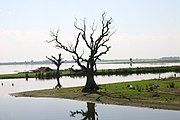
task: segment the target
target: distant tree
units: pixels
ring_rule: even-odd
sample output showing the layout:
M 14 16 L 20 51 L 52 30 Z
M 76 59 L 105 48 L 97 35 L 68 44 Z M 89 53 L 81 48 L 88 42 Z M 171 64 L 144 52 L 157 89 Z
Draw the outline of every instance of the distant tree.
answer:
M 62 61 L 61 54 L 61 52 L 58 56 L 58 58 L 57 58 L 53 56 L 50 57 L 52 58 L 50 58 L 46 56 L 46 58 L 50 60 L 53 64 L 55 64 L 57 68 L 56 71 L 57 85 L 56 84 L 55 88 L 59 88 L 63 87 L 61 86 L 59 78 L 60 78 L 60 73 L 59 69 L 61 65 L 64 61 Z
M 96 111 L 95 110 L 95 103 L 93 103 L 87 102 L 87 111 L 86 112 L 82 110 L 80 111 L 76 110 L 75 112 L 71 111 L 70 112 L 71 114 L 70 115 L 71 117 L 75 117 L 76 114 L 81 114 L 83 116 L 82 120 L 98 120 L 98 115 Z
M 77 18 L 75 22 L 74 21 L 74 26 L 79 32 L 76 38 L 76 42 L 73 46 L 73 44 L 66 46 L 60 41 L 58 36 L 59 34 L 59 28 L 55 33 L 54 31 L 50 31 L 51 35 L 54 38 L 50 41 L 47 42 L 55 42 L 57 48 L 60 48 L 72 54 L 74 56 L 72 56 L 74 60 L 84 73 L 86 75 L 87 79 L 86 84 L 82 90 L 84 92 L 90 92 L 98 90 L 99 88 L 94 79 L 94 72 L 97 70 L 96 65 L 97 60 L 101 60 L 100 57 L 108 52 L 111 47 L 112 46 L 107 45 L 107 43 L 114 32 L 111 32 L 110 30 L 110 26 L 112 23 L 112 18 L 106 19 L 106 15 L 105 11 L 102 15 L 100 32 L 96 34 L 99 34 L 96 39 L 94 36 L 95 32 L 96 32 L 97 28 L 94 24 L 94 22 L 92 26 L 90 26 L 91 31 L 88 37 L 87 36 L 87 30 L 86 19 L 82 20 L 82 26 L 78 26 L 77 23 Z M 81 39 L 85 44 L 85 46 L 88 50 L 89 55 L 85 57 L 84 55 L 84 51 L 83 53 L 77 51 L 78 48 L 82 48 L 83 47 L 79 45 Z

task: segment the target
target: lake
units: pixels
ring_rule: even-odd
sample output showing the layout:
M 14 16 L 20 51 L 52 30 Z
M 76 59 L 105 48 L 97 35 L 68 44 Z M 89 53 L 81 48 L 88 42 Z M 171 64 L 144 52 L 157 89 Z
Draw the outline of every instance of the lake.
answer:
M 121 64 L 116 64 L 112 62 L 113 63 L 103 64 L 97 64 L 97 69 L 113 69 L 122 68 L 126 68 L 133 67 L 131 68 L 142 67 L 152 67 L 169 66 L 180 66 L 180 63 L 136 63 L 131 66 L 129 65 L 131 64 L 125 64 L 119 63 Z M 37 64 L 35 65 L 0 65 L 0 74 L 14 73 L 27 71 L 36 69 L 43 66 L 44 67 L 49 67 L 53 69 L 56 69 L 56 66 L 52 64 Z M 65 63 L 59 68 L 61 69 L 65 69 L 69 68 L 73 65 L 74 65 L 74 69 L 80 68 L 74 63 Z
M 101 120 L 159 120 L 179 120 L 180 116 L 180 111 L 168 110 L 153 109 L 149 108 L 144 108 L 125 106 L 116 105 L 96 104 L 95 103 L 64 99 L 54 98 L 31 98 L 19 97 L 21 98 L 14 97 L 7 95 L 10 93 L 25 91 L 41 89 L 53 88 L 56 84 L 56 80 L 37 80 L 32 78 L 27 80 L 23 79 L 8 79 L 0 80 L 0 116 L 0 120 L 54 120 L 79 120 L 88 117 L 95 118 Z M 98 84 L 110 83 L 119 82 L 139 80 L 143 79 L 158 78 L 160 74 L 146 74 L 138 75 L 135 74 L 127 76 L 99 76 L 95 77 Z M 67 87 L 80 86 L 85 84 L 85 77 L 78 78 L 80 77 L 73 78 L 69 77 L 61 77 L 61 83 L 63 87 Z M 170 77 L 175 73 L 171 73 L 165 73 L 161 74 L 161 77 Z M 179 72 L 176 76 L 180 76 Z M 11 86 L 13 82 L 14 86 Z M 3 87 L 1 84 L 3 82 Z
M 7 95 L 15 92 L 27 91 L 32 90 L 46 89 L 55 87 L 56 83 L 56 79 L 48 80 L 37 80 L 33 78 L 27 80 L 23 79 L 6 79 L 0 80 L 0 120 L 78 120 L 82 119 L 86 117 L 90 117 L 94 119 L 105 120 L 166 120 L 180 120 L 180 111 L 168 110 L 163 110 L 147 108 L 143 108 L 126 106 L 115 105 L 97 104 L 89 102 L 78 101 L 74 100 L 61 99 L 57 98 L 28 98 L 22 97 L 18 98 Z M 142 74 L 140 75 L 133 74 L 126 76 L 96 76 L 95 79 L 98 84 L 112 83 L 121 82 L 141 80 L 151 79 L 155 78 L 159 78 L 159 75 L 159 74 Z M 39 67 L 44 66 L 55 68 L 55 66 L 51 64 L 46 65 L 0 65 L 0 74 L 9 73 L 14 73 L 36 69 Z M 68 87 L 81 86 L 85 84 L 85 77 L 77 77 L 73 78 L 69 77 L 61 77 L 60 81 L 63 87 Z M 132 68 L 133 67 L 150 67 L 165 66 L 180 65 L 180 63 L 165 63 L 159 64 L 161 63 L 154 64 L 142 63 L 140 64 L 133 64 Z M 131 66 L 128 64 L 98 64 L 98 69 L 121 68 L 127 68 Z M 164 73 L 160 75 L 163 78 L 167 77 L 171 77 L 175 74 L 173 71 L 168 73 Z M 62 65 L 61 69 L 69 68 L 74 64 L 72 63 L 69 63 Z M 180 77 L 180 73 L 176 73 L 177 77 Z M 75 68 L 79 68 L 76 65 Z

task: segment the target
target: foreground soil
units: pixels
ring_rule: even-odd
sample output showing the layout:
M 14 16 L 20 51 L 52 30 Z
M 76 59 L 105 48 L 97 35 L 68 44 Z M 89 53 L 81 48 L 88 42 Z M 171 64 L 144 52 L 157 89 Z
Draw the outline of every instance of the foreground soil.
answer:
M 180 110 L 180 78 L 168 78 L 166 79 L 157 79 L 140 81 L 130 82 L 117 83 L 100 85 L 100 90 L 96 92 L 88 93 L 82 93 L 81 91 L 82 87 L 63 88 L 57 89 L 50 89 L 31 91 L 10 94 L 17 97 L 46 97 L 61 98 L 77 100 L 85 101 L 89 101 L 99 103 L 109 104 L 124 105 L 132 106 L 145 107 L 155 108 L 159 109 L 163 109 Z

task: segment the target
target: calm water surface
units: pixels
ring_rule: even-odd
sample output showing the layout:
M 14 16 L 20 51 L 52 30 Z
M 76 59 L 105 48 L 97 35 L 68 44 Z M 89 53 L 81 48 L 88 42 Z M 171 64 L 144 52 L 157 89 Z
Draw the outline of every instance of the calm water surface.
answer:
M 142 67 L 152 67 L 169 66 L 180 66 L 180 63 L 139 63 L 133 64 L 131 67 L 130 64 L 118 64 L 110 63 L 108 64 L 97 64 L 97 68 L 100 69 L 113 69 L 122 68 L 126 68 L 133 67 L 131 68 Z M 0 74 L 13 73 L 22 72 L 36 69 L 43 66 L 44 67 L 49 67 L 53 69 L 57 69 L 55 68 L 57 67 L 52 64 L 39 64 L 35 65 L 0 65 Z M 75 64 L 73 63 L 64 63 L 63 65 L 62 63 L 61 69 L 65 69 L 69 68 L 73 65 L 74 65 L 74 69 L 80 68 Z
M 164 110 L 153 109 L 147 108 L 143 108 L 124 106 L 97 104 L 86 102 L 72 100 L 53 98 L 23 98 L 25 97 L 18 98 L 7 95 L 10 93 L 24 91 L 40 89 L 53 88 L 56 84 L 56 80 L 40 80 L 30 79 L 27 81 L 24 79 L 9 79 L 5 80 L 0 80 L 0 116 L 0 120 L 79 120 L 88 117 L 95 118 L 99 120 L 157 120 L 180 120 L 180 111 Z M 125 76 L 127 77 L 121 76 L 99 76 L 95 78 L 98 84 L 128 81 L 135 80 L 154 78 L 158 78 L 160 74 L 151 74 L 135 75 Z M 61 83 L 63 87 L 67 87 L 80 86 L 85 84 L 85 78 L 79 78 L 61 77 Z M 168 73 L 164 74 L 161 74 L 161 77 L 168 77 L 173 75 L 175 73 Z M 13 82 L 14 86 L 11 86 Z M 3 87 L 1 84 L 3 82 Z M 177 76 L 180 76 L 178 73 Z

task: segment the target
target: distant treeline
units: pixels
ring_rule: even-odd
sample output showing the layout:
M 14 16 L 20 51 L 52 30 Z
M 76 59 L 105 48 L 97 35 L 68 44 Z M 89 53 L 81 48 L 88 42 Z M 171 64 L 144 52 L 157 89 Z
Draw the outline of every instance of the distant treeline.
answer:
M 104 69 L 98 70 L 93 74 L 96 75 L 124 75 L 124 76 L 132 74 L 141 74 L 156 73 L 160 73 L 173 72 L 180 73 L 180 66 L 169 66 L 165 67 L 146 67 L 132 68 L 128 68 L 110 69 Z M 56 78 L 55 69 L 54 71 L 42 72 L 22 72 L 15 74 L 8 74 L 0 75 L 0 79 L 4 79 L 19 78 L 26 78 L 28 75 L 28 78 L 46 79 Z M 87 74 L 80 70 L 64 69 L 59 71 L 62 77 L 63 76 L 68 76 L 73 77 L 80 76 L 84 76 Z
M 51 61 L 47 60 L 43 61 L 31 61 L 17 62 L 6 62 L 0 63 L 0 65 L 31 65 L 44 64 L 52 64 Z M 74 61 L 65 61 L 65 63 L 71 63 Z
M 142 74 L 155 73 L 153 74 L 157 73 L 161 73 L 172 72 L 180 73 L 180 66 L 168 66 L 164 67 L 143 67 L 131 68 L 127 68 L 111 69 L 104 69 L 98 70 L 93 74 L 96 75 L 124 75 L 124 76 L 132 74 Z M 83 76 L 86 74 L 82 72 L 84 71 L 79 70 L 71 71 L 67 70 L 63 70 L 62 73 L 62 75 L 67 76 Z
M 159 59 L 132 59 L 132 63 L 135 63 L 133 64 L 138 63 L 169 63 L 180 62 L 180 57 L 163 57 Z M 0 65 L 27 65 L 42 64 L 51 64 L 51 61 L 47 60 L 41 61 L 36 61 L 30 60 L 32 61 L 16 62 L 6 62 L 0 63 Z M 118 60 L 106 60 L 98 61 L 97 64 L 129 64 L 130 62 L 130 60 L 128 59 L 122 59 Z M 65 61 L 65 63 L 74 63 L 74 61 L 72 60 L 68 60 L 70 61 Z

